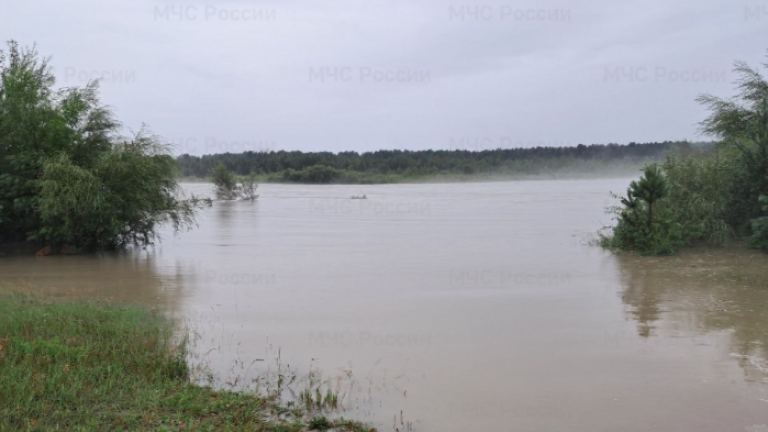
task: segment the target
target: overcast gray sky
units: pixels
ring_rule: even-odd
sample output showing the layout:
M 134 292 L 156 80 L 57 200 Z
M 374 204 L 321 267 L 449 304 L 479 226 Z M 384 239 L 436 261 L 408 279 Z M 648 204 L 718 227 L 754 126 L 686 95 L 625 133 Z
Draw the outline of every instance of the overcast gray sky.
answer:
M 142 122 L 177 145 L 177 153 L 198 154 L 248 150 L 365 151 L 380 149 L 485 148 L 699 139 L 696 124 L 706 113 L 693 99 L 701 92 L 733 95 L 733 60 L 744 60 L 756 66 L 765 62 L 768 45 L 768 4 L 763 1 L 695 0 L 486 1 L 416 0 L 216 1 L 186 3 L 139 0 L 0 0 L 0 37 L 26 45 L 37 43 L 40 53 L 50 56 L 60 86 L 84 85 L 91 78 L 102 77 L 102 96 L 128 128 L 138 129 Z

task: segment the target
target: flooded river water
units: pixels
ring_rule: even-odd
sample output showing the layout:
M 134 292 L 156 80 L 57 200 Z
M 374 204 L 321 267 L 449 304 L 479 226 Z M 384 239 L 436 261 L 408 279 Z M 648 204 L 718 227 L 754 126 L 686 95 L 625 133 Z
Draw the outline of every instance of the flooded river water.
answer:
M 0 285 L 56 297 L 78 297 L 136 303 L 161 309 L 178 317 L 193 330 L 193 361 L 206 361 L 219 385 L 253 385 L 253 379 L 278 370 L 319 371 L 344 394 L 345 415 L 375 424 L 381 430 L 444 432 L 489 431 L 698 431 L 768 432 L 768 256 L 739 248 L 694 251 L 669 258 L 616 257 L 588 244 L 589 235 L 610 221 L 603 208 L 612 203 L 608 191 L 623 192 L 629 180 L 584 180 L 448 184 L 353 186 L 261 185 L 257 202 L 217 202 L 198 217 L 199 228 L 175 237 L 170 233 L 154 247 L 117 254 L 94 256 L 13 257 L 0 259 Z M 186 185 L 197 193 L 209 193 L 209 185 Z M 367 194 L 368 200 L 349 200 L 349 196 Z

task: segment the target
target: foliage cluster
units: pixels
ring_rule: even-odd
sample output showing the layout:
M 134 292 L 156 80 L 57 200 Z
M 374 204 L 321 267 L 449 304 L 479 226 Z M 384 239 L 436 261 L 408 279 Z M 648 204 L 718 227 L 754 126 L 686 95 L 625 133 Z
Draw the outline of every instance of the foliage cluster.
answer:
M 154 239 L 159 225 L 169 222 L 178 230 L 192 224 L 197 201 L 184 199 L 176 182 L 178 167 L 168 148 L 144 128 L 128 139 L 119 135 L 120 125 L 108 108 L 99 102 L 98 82 L 91 82 L 83 88 L 54 89 L 55 80 L 46 59 L 40 59 L 35 49 L 20 48 L 15 42 L 9 42 L 7 52 L 0 51 L 0 240 L 25 240 L 55 246 L 66 245 L 80 249 L 114 248 L 131 243 L 148 244 Z
M 619 206 L 609 210 L 616 215 L 617 223 L 611 234 L 602 237 L 602 244 L 609 248 L 651 255 L 675 253 L 680 247 L 698 244 L 719 245 L 731 238 L 745 238 L 750 246 L 768 251 L 768 82 L 759 71 L 743 63 L 737 63 L 735 69 L 740 77 L 738 84 L 739 93 L 735 98 L 725 99 L 710 95 L 703 95 L 698 98 L 712 113 L 701 123 L 702 131 L 720 140 L 714 147 L 707 149 L 680 148 L 670 152 L 665 163 L 660 167 L 655 165 L 647 167 L 639 181 L 633 182 Z M 655 197 L 648 195 L 648 188 L 666 191 Z
M 217 199 L 224 200 L 233 200 L 237 199 L 248 200 L 254 200 L 259 197 L 256 193 L 257 185 L 257 179 L 254 173 L 239 177 L 227 169 L 223 165 L 219 165 L 211 172 L 211 179 L 214 185 L 214 189 Z

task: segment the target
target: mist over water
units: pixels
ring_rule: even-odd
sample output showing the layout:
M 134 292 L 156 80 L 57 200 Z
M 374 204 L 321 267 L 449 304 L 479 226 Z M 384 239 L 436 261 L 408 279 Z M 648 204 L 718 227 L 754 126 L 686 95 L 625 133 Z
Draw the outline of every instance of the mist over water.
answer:
M 192 360 L 209 362 L 218 383 L 245 383 L 275 366 L 274 356 L 300 372 L 319 368 L 327 376 L 354 376 L 358 386 L 345 402 L 346 416 L 371 422 L 384 432 L 400 425 L 400 414 L 416 431 L 453 432 L 474 430 L 577 431 L 761 431 L 768 422 L 768 256 L 743 249 L 698 250 L 670 258 L 615 256 L 589 244 L 590 235 L 610 221 L 603 208 L 614 203 L 607 191 L 623 192 L 630 180 L 600 180 L 350 186 L 262 185 L 256 202 L 217 202 L 198 217 L 199 228 L 179 236 L 167 232 L 163 241 L 148 249 L 98 256 L 13 257 L 0 259 L 0 286 L 36 292 L 54 298 L 84 298 L 143 304 L 181 318 L 194 334 Z M 194 193 L 210 193 L 208 184 L 185 185 Z M 350 200 L 351 195 L 367 195 L 367 200 Z

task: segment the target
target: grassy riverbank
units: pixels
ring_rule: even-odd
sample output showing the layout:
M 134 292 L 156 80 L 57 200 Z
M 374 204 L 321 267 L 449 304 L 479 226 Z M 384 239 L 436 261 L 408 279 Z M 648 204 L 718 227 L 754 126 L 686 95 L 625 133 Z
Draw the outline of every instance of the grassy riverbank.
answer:
M 171 327 L 165 319 L 141 308 L 107 306 L 95 304 L 49 304 L 28 299 L 2 297 L 0 301 L 0 431 L 268 431 L 281 432 L 310 430 L 367 431 L 361 424 L 343 421 L 332 422 L 321 418 L 310 419 L 307 413 L 297 408 L 285 409 L 272 399 L 256 395 L 214 390 L 190 384 L 183 344 L 173 342 Z

